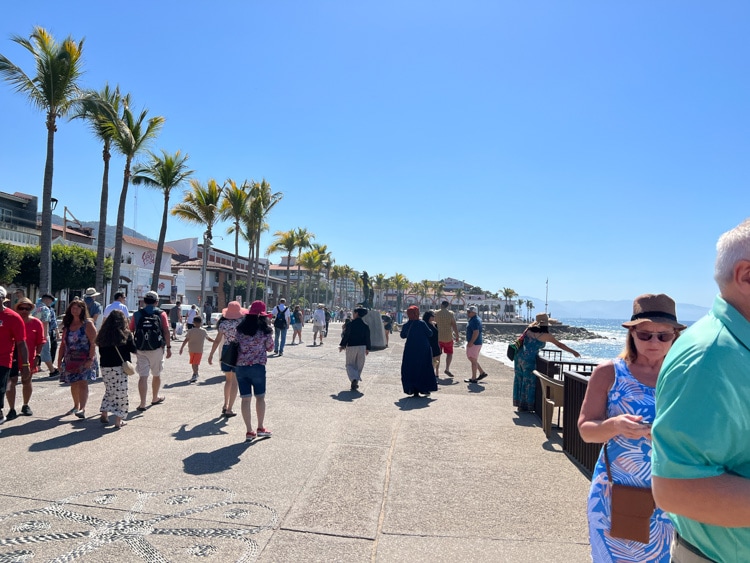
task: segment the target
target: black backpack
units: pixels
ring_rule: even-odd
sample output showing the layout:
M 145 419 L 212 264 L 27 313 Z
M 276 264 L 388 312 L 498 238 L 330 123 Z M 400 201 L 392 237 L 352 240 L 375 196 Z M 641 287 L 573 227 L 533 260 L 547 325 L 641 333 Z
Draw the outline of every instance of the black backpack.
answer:
M 156 350 L 164 346 L 164 340 L 161 321 L 161 309 L 155 307 L 151 314 L 146 313 L 145 309 L 141 309 L 136 313 L 138 316 L 134 338 L 137 350 Z
M 278 329 L 288 329 L 286 318 L 286 307 L 282 310 L 279 308 L 276 316 L 274 320 L 274 327 Z

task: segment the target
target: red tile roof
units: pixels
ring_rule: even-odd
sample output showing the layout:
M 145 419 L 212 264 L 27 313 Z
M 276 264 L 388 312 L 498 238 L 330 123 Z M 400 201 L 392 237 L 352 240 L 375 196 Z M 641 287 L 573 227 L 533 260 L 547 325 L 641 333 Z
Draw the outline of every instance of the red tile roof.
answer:
M 141 239 L 136 238 L 128 235 L 123 235 L 122 240 L 127 243 L 137 246 L 154 250 L 158 249 L 157 243 L 148 241 Z M 172 247 L 165 245 L 161 248 L 163 248 L 163 252 L 175 255 L 180 253 Z

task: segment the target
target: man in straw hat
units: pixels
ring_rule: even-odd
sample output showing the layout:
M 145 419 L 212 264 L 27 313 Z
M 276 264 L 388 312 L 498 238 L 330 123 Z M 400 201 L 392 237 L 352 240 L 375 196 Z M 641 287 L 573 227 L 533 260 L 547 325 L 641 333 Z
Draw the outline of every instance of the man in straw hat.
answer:
M 96 288 L 91 287 L 86 289 L 83 298 L 83 300 L 87 307 L 89 315 L 98 329 L 101 325 L 99 318 L 102 312 L 102 304 L 93 299 L 101 294 L 94 289 Z
M 25 325 L 20 315 L 6 306 L 7 290 L 0 285 L 0 424 L 4 423 L 6 419 L 2 412 L 9 377 L 13 360 L 14 350 L 17 351 L 20 361 L 19 370 L 22 378 L 26 379 L 31 376 L 28 352 L 25 340 Z
M 672 562 L 714 561 L 729 562 L 750 561 L 750 423 L 750 386 L 747 379 L 750 366 L 750 219 L 719 237 L 714 276 L 720 291 L 709 314 L 690 327 L 674 344 L 664 360 L 656 387 L 656 416 L 653 426 L 652 488 L 657 505 L 670 514 L 676 530 L 672 545 Z

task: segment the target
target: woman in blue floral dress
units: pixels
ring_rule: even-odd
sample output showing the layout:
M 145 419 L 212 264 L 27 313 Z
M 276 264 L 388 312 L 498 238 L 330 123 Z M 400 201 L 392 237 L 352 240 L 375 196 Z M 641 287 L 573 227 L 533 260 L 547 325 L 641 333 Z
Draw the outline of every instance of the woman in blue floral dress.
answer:
M 577 357 L 581 357 L 578 352 L 561 343 L 549 333 L 549 316 L 545 313 L 536 314 L 536 320 L 528 326 L 523 336 L 523 345 L 515 355 L 514 362 L 513 406 L 517 407 L 518 412 L 533 411 L 535 407 L 535 398 L 537 379 L 533 372 L 536 368 L 536 359 L 539 352 L 548 342 Z
M 66 310 L 62 321 L 63 333 L 58 357 L 61 383 L 70 384 L 74 405 L 68 414 L 74 414 L 79 418 L 85 418 L 85 409 L 89 394 L 88 383 L 97 379 L 98 366 L 96 358 L 96 329 L 93 322 L 90 318 L 85 304 L 82 300 L 73 299 Z
M 651 489 L 651 427 L 655 414 L 655 385 L 663 360 L 679 333 L 686 326 L 677 322 L 674 301 L 664 294 L 646 294 L 635 299 L 631 321 L 622 324 L 629 330 L 624 351 L 617 359 L 598 365 L 591 375 L 578 422 L 580 434 L 585 442 L 606 443 L 612 478 L 615 483 Z M 672 523 L 664 512 L 657 508 L 651 516 L 649 544 L 611 536 L 609 532 L 611 524 L 611 489 L 602 450 L 594 471 L 588 502 L 589 533 L 592 559 L 595 563 L 668 562 L 673 530 Z

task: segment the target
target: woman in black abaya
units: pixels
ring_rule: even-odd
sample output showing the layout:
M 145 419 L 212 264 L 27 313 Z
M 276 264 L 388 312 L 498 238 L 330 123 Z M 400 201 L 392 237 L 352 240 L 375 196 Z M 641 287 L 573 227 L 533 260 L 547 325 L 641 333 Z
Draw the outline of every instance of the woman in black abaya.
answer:
M 437 391 L 437 384 L 432 362 L 432 351 L 429 340 L 432 330 L 424 321 L 419 318 L 419 308 L 411 305 L 407 310 L 408 322 L 403 325 L 400 333 L 401 337 L 406 339 L 401 368 L 401 376 L 403 389 L 406 394 L 416 396 L 420 394 L 429 395 L 431 391 Z

